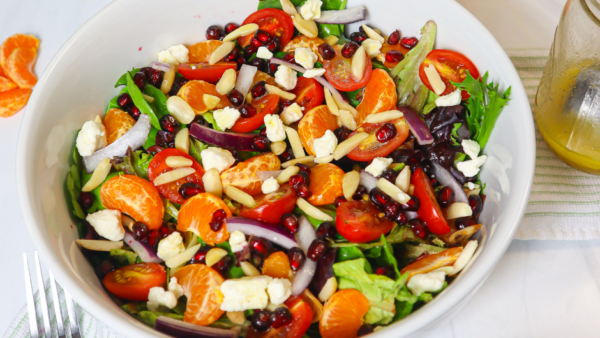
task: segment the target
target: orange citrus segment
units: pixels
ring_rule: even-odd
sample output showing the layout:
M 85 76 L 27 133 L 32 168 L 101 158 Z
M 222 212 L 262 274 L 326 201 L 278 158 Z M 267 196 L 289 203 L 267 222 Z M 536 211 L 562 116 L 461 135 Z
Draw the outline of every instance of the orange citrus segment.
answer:
M 119 175 L 110 179 L 103 184 L 100 190 L 100 196 L 102 204 L 107 208 L 117 210 L 130 216 L 137 221 L 143 222 L 152 230 L 157 229 L 161 227 L 164 214 L 164 208 L 163 203 L 157 190 L 152 183 L 134 175 Z
M 408 272 L 409 276 L 408 279 L 417 274 L 421 274 L 430 272 L 441 267 L 453 265 L 458 258 L 462 252 L 463 248 L 461 247 L 455 247 L 443 251 L 436 254 L 432 254 L 410 264 L 401 270 L 401 274 Z
M 224 280 L 222 276 L 212 268 L 202 264 L 190 264 L 176 271 L 173 275 L 181 286 L 187 299 L 187 304 L 184 316 L 184 321 L 190 323 L 203 326 L 209 325 L 215 322 L 224 312 L 220 308 L 223 298 L 220 287 Z
M 303 145 L 310 155 L 315 155 L 313 144 L 314 140 L 323 136 L 327 130 L 335 130 L 338 126 L 336 116 L 330 113 L 326 105 L 322 105 L 314 108 L 305 114 L 298 125 L 298 133 Z
M 16 113 L 26 105 L 31 94 L 32 90 L 27 88 L 21 89 L 15 89 L 8 91 L 0 92 L 0 117 L 8 117 L 13 115 Z
M 16 48 L 13 52 L 7 59 L 3 67 L 7 76 L 21 88 L 32 88 L 37 82 L 37 78 L 33 72 L 33 66 L 37 56 L 37 52 L 35 48 Z
M 319 324 L 320 333 L 323 338 L 352 338 L 357 337 L 358 330 L 363 322 L 363 316 L 369 311 L 369 301 L 360 291 L 353 289 L 345 289 L 335 293 L 325 304 L 323 314 Z
M 265 81 L 268 84 L 279 87 L 280 89 L 284 90 L 277 82 L 276 84 L 275 78 L 261 71 L 257 71 L 253 80 L 253 82 L 250 88 L 253 88 L 257 83 L 261 81 Z
M 221 180 L 224 189 L 228 185 L 232 185 L 251 195 L 256 195 L 262 192 L 261 188 L 262 182 L 256 174 L 260 171 L 268 171 L 279 170 L 281 166 L 281 163 L 278 157 L 272 153 L 266 153 L 251 158 L 245 161 L 239 163 L 235 166 L 226 170 L 221 173 Z
M 204 41 L 197 43 L 193 45 L 188 48 L 189 52 L 188 57 L 189 55 L 189 63 L 193 63 L 208 62 L 210 56 L 217 48 L 223 44 L 223 42 L 218 40 L 207 40 L 209 41 Z
M 230 105 L 226 95 L 222 95 L 217 92 L 215 85 L 199 80 L 193 80 L 186 83 L 179 91 L 177 95 L 189 103 L 197 115 L 207 112 L 208 108 L 204 102 L 204 94 L 208 94 L 214 96 L 219 97 L 220 101 L 218 105 L 213 109 L 221 109 Z
M 313 195 L 307 200 L 314 205 L 325 205 L 334 203 L 336 197 L 343 195 L 342 183 L 344 175 L 344 171 L 335 165 L 330 163 L 324 163 L 311 168 L 310 180 L 310 184 L 309 188 Z
M 397 102 L 397 96 L 396 87 L 393 80 L 386 71 L 379 69 L 375 69 L 365 87 L 363 94 L 363 98 L 361 102 L 357 107 L 358 115 L 355 122 L 360 126 L 365 120 L 368 115 L 394 109 Z
M 113 109 L 109 109 L 105 116 L 103 123 L 106 129 L 107 141 L 108 144 L 111 144 L 130 130 L 136 122 L 134 118 L 129 115 L 128 113 L 116 108 L 111 108 Z
M 0 67 L 0 92 L 11 91 L 9 90 L 16 89 L 18 86 L 11 80 L 10 80 L 4 72 L 2 67 Z
M 179 211 L 177 229 L 184 232 L 191 231 L 200 237 L 203 241 L 209 245 L 214 245 L 225 241 L 230 237 L 225 224 L 217 233 L 210 229 L 210 223 L 213 213 L 220 209 L 225 210 L 227 217 L 231 217 L 232 213 L 225 203 L 219 198 L 209 193 L 200 193 L 190 198 L 184 202 Z
M 262 269 L 262 274 L 275 278 L 289 278 L 292 274 L 289 259 L 285 253 L 281 251 L 278 251 L 273 253 L 264 261 Z
M 40 41 L 32 35 L 20 34 L 15 34 L 4 41 L 0 47 L 0 66 L 4 67 L 6 61 L 16 48 L 31 48 L 38 49 Z

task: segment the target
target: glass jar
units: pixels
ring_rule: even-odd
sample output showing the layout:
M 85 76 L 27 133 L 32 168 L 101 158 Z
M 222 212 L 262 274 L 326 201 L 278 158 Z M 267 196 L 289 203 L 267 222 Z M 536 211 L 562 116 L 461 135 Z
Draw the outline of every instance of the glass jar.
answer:
M 565 6 L 555 33 L 555 37 L 536 97 L 536 119 L 540 132 L 550 147 L 562 161 L 575 168 L 596 175 L 600 175 L 600 5 L 597 0 L 568 0 Z

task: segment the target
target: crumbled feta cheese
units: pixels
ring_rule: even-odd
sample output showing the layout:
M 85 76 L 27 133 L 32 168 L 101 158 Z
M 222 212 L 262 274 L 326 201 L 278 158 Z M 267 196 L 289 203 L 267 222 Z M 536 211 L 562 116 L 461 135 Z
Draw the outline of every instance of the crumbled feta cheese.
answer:
M 322 68 L 315 68 L 313 69 L 307 70 L 304 74 L 303 72 L 303 77 L 308 78 L 312 78 L 321 76 L 326 73 L 326 69 Z
M 222 311 L 244 311 L 250 309 L 262 309 L 266 308 L 269 302 L 269 298 L 266 290 L 272 278 L 268 276 L 256 276 L 252 277 L 244 277 L 236 279 L 230 279 L 223 282 L 220 288 L 220 290 L 223 295 L 223 300 L 220 307 Z
M 478 142 L 477 141 L 465 139 L 460 143 L 463 148 L 464 153 L 468 155 L 471 159 L 474 159 L 478 157 L 480 150 L 480 146 Z
M 157 58 L 158 62 L 169 64 L 177 65 L 179 64 L 176 58 L 167 50 L 164 50 L 159 52 Z
M 173 232 L 159 242 L 157 252 L 158 257 L 165 261 L 177 255 L 185 250 L 185 247 L 183 243 L 183 238 L 179 232 Z
M 84 123 L 78 135 L 76 140 L 76 144 L 78 151 L 81 156 L 88 156 L 92 155 L 95 151 L 104 147 L 107 145 L 107 140 L 105 128 L 103 124 L 94 120 L 91 120 Z
M 207 171 L 213 168 L 217 169 L 220 172 L 230 167 L 235 163 L 235 159 L 231 153 L 227 150 L 216 147 L 209 147 L 201 152 L 202 163 L 205 171 Z
M 283 87 L 283 88 L 287 90 L 291 90 L 295 88 L 297 83 L 297 76 L 296 71 L 284 65 L 280 65 L 277 70 L 275 74 L 275 79 L 276 83 Z
M 462 99 L 462 94 L 460 89 L 456 89 L 456 90 L 449 94 L 444 96 L 442 96 L 436 99 L 435 102 L 438 107 L 443 107 L 459 105 L 461 103 Z
M 223 108 L 225 109 L 220 109 L 213 111 L 213 116 L 217 125 L 220 129 L 224 131 L 231 128 L 239 118 L 241 116 L 240 112 L 236 109 L 228 107 Z
M 174 294 L 177 299 L 184 295 L 183 288 L 178 283 L 176 277 L 171 277 L 170 281 L 168 285 L 168 291 Z
M 292 286 L 290 281 L 286 279 L 281 278 L 277 278 L 270 281 L 267 291 L 270 299 L 270 302 L 275 305 L 278 305 L 283 303 L 291 296 L 292 292 L 291 288 Z
M 373 160 L 370 165 L 368 165 L 364 170 L 371 174 L 375 177 L 379 177 L 382 174 L 384 170 L 386 170 L 393 161 L 393 159 L 389 158 L 384 158 L 378 157 Z
M 158 311 L 160 305 L 164 306 L 172 310 L 177 304 L 177 298 L 174 293 L 169 291 L 165 291 L 162 287 L 154 287 L 150 289 L 148 296 L 147 309 L 153 312 Z
M 371 59 L 376 57 L 379 53 L 381 48 L 382 48 L 382 43 L 379 41 L 373 39 L 367 38 L 369 39 L 364 40 L 361 45 L 365 50 Z
M 471 182 L 467 182 L 467 186 L 469 190 L 474 190 L 475 188 L 475 184 Z
M 272 142 L 276 142 L 285 140 L 286 136 L 285 129 L 283 122 L 279 116 L 280 115 L 268 114 L 264 117 L 264 122 L 266 129 L 267 138 Z
M 333 154 L 334 151 L 338 144 L 337 138 L 331 130 L 327 130 L 323 136 L 314 140 L 313 145 L 316 157 L 319 158 L 325 157 Z
M 309 70 L 314 68 L 314 64 L 318 61 L 318 57 L 310 48 L 298 47 L 295 51 L 294 58 L 296 63 Z
M 276 179 L 274 177 L 270 177 L 262 183 L 261 189 L 263 193 L 264 194 L 268 194 L 274 192 L 278 190 L 280 186 Z
M 256 57 L 263 59 L 270 59 L 273 57 L 273 53 L 269 51 L 266 47 L 262 46 L 258 48 Z
M 481 166 L 486 162 L 487 156 L 483 155 L 481 156 L 474 158 L 476 159 L 460 162 L 456 164 L 457 169 L 463 173 L 466 177 L 473 177 L 477 175 L 479 171 Z
M 300 120 L 303 116 L 302 109 L 297 103 L 293 103 L 293 104 L 283 109 L 282 114 L 281 112 L 280 116 L 284 124 L 289 125 Z
M 236 252 L 243 251 L 248 244 L 246 238 L 245 234 L 238 230 L 234 231 L 230 234 L 229 243 L 231 247 L 232 252 Z
M 125 232 L 121 222 L 121 213 L 117 210 L 104 209 L 91 214 L 87 215 L 86 219 L 95 230 L 100 236 L 112 241 L 120 241 L 124 238 Z
M 189 61 L 189 57 L 188 56 L 189 52 L 187 48 L 183 45 L 182 44 L 178 44 L 178 45 L 171 46 L 168 50 L 172 56 L 176 59 L 178 63 L 185 63 Z
M 407 283 L 407 288 L 414 294 L 412 295 L 418 296 L 425 292 L 432 292 L 440 290 L 443 287 L 446 275 L 444 271 L 433 271 L 428 273 L 422 274 L 417 274 L 413 276 Z
M 300 13 L 305 20 L 313 20 L 321 17 L 321 11 L 322 1 L 320 0 L 308 0 L 301 7 L 300 9 Z

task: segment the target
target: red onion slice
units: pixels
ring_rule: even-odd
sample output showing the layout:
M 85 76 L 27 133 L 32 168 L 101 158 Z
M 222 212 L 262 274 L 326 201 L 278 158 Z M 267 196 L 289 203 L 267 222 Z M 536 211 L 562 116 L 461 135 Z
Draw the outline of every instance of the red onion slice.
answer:
M 288 62 L 281 59 L 275 58 L 273 58 L 269 61 L 273 64 L 277 64 L 286 66 L 292 69 L 301 73 L 305 73 L 307 71 L 306 69 L 302 67 Z
M 435 173 L 436 178 L 441 185 L 449 187 L 454 193 L 454 202 L 458 202 L 469 203 L 468 198 L 462 187 L 450 172 L 449 172 L 443 167 L 437 163 L 432 162 L 434 167 Z
M 143 262 L 150 263 L 161 263 L 164 261 L 159 258 L 153 248 L 150 247 L 147 243 L 141 242 L 135 239 L 132 233 L 128 231 L 125 232 L 124 241 L 133 251 L 137 253 L 139 257 Z
M 92 173 L 102 160 L 106 158 L 112 159 L 115 157 L 125 156 L 127 152 L 128 148 L 135 150 L 141 147 L 146 141 L 150 132 L 151 127 L 150 118 L 147 114 L 141 114 L 137 122 L 128 132 L 111 144 L 95 152 L 89 156 L 83 157 L 83 164 L 88 174 Z
M 257 176 L 260 180 L 264 182 L 266 180 L 270 178 L 277 178 L 281 172 L 284 170 L 276 170 L 274 171 L 261 171 L 257 172 Z
M 301 294 L 309 285 L 311 283 L 316 271 L 317 263 L 308 258 L 307 257 L 301 268 L 296 274 L 292 283 L 292 292 L 294 296 Z M 299 229 L 296 235 L 296 239 L 299 245 L 306 253 L 310 245 L 316 238 L 316 231 L 315 229 L 305 216 L 301 216 L 299 220 Z
M 273 242 L 287 249 L 298 246 L 293 236 L 287 231 L 272 224 L 257 220 L 241 217 L 230 217 L 226 219 L 226 226 L 229 233 L 238 230 L 247 235 L 251 235 L 261 237 Z
M 330 10 L 322 11 L 320 18 L 313 20 L 318 23 L 325 24 L 348 24 L 358 22 L 366 19 L 366 6 L 359 6 L 348 9 L 342 10 Z
M 404 115 L 404 117 L 410 129 L 415 137 L 417 141 L 420 145 L 425 145 L 433 143 L 434 140 L 427 126 L 421 119 L 417 113 L 410 108 L 406 106 L 399 106 L 397 107 Z
M 190 129 L 189 134 L 194 137 L 203 142 L 209 143 L 209 144 L 225 148 L 231 148 L 242 151 L 254 151 L 252 144 L 252 140 L 256 134 L 241 134 L 230 132 L 222 132 L 201 125 L 197 123 L 193 123 Z
M 153 68 L 153 69 L 165 72 L 168 72 L 170 69 L 170 65 L 165 63 L 157 62 L 159 61 L 155 61 L 151 63 L 150 63 L 149 67 Z
M 164 316 L 160 316 L 155 320 L 154 329 L 169 336 L 181 338 L 238 338 L 240 331 L 239 327 L 232 329 L 225 329 L 206 326 L 202 326 L 184 322 L 176 319 Z
M 360 184 L 366 187 L 368 191 L 376 187 L 377 181 L 378 183 L 378 178 L 375 177 L 369 173 L 364 170 L 361 170 L 360 175 Z
M 244 64 L 240 69 L 237 79 L 235 89 L 239 91 L 243 96 L 245 98 L 249 91 L 251 87 L 254 80 L 255 75 L 257 71 L 257 67 Z

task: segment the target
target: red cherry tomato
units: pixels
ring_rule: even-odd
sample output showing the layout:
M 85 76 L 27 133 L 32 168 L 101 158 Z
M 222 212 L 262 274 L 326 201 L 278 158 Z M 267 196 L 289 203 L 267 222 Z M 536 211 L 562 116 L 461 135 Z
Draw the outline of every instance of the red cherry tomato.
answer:
M 420 207 L 417 212 L 420 218 L 427 224 L 427 228 L 435 235 L 442 235 L 450 233 L 451 230 L 446 221 L 439 205 L 428 177 L 426 175 L 423 170 L 419 168 L 413 174 L 411 178 L 411 182 L 414 186 L 414 196 L 418 198 L 420 202 Z
M 319 83 L 314 78 L 310 78 L 300 77 L 295 88 L 290 92 L 296 95 L 295 103 L 304 108 L 302 113 L 305 113 L 318 106 L 322 104 L 324 100 L 324 91 L 323 86 Z
M 363 141 L 347 155 L 351 159 L 357 161 L 363 161 L 367 162 L 372 160 L 377 157 L 385 157 L 399 147 L 407 139 L 409 132 L 409 128 L 404 118 L 400 118 L 392 122 L 396 125 L 397 134 L 394 138 L 386 142 L 379 142 L 376 137 L 376 133 L 384 123 L 370 124 L 372 123 L 366 123 L 349 135 L 351 136 L 359 132 L 365 132 L 369 133 L 369 137 Z
M 155 263 L 140 263 L 126 266 L 110 272 L 104 277 L 103 282 L 107 290 L 116 296 L 125 299 L 133 301 L 148 301 L 148 293 L 151 288 L 160 286 L 166 282 L 166 270 L 162 265 Z
M 193 158 L 181 150 L 173 148 L 168 148 L 156 154 L 148 166 L 148 177 L 152 183 L 160 174 L 168 172 L 174 169 L 170 167 L 166 164 L 166 159 L 171 156 L 180 156 L 192 160 L 192 164 L 191 167 L 195 169 L 196 173 L 189 175 L 174 182 L 156 186 L 157 189 L 162 196 L 177 204 L 183 204 L 184 200 L 178 190 L 180 186 L 186 183 L 193 183 L 197 184 L 203 188 L 202 176 L 204 175 L 205 171 Z
M 209 65 L 208 63 L 190 63 L 180 64 L 178 67 L 178 72 L 182 75 L 189 80 L 202 80 L 214 84 L 216 84 L 222 76 L 225 71 L 229 69 L 237 69 L 237 62 L 219 62 L 213 65 Z
M 278 329 L 272 328 L 265 332 L 261 333 L 256 331 L 250 325 L 246 338 L 302 338 L 311 324 L 313 314 L 309 304 L 304 301 L 301 296 L 295 296 L 290 298 L 284 303 L 288 308 L 292 315 L 292 322 L 289 324 Z
M 243 206 L 240 211 L 240 215 L 244 217 L 260 220 L 273 224 L 279 224 L 282 215 L 286 213 L 291 213 L 295 206 L 296 200 L 295 192 L 290 186 L 286 184 L 276 191 L 272 193 L 255 195 L 254 198 L 257 205 L 253 208 L 248 208 Z
M 370 78 L 372 73 L 372 63 L 368 55 L 366 59 L 365 71 L 362 79 L 358 80 L 353 77 L 351 70 L 351 63 L 352 59 L 343 57 L 341 53 L 342 46 L 338 45 L 333 47 L 336 52 L 336 56 L 332 59 L 323 61 L 324 68 L 326 68 L 325 78 L 337 89 L 341 91 L 353 91 L 358 89 L 364 87 Z
M 442 80 L 446 86 L 446 90 L 442 94 L 442 96 L 452 92 L 457 89 L 450 81 L 457 82 L 455 83 L 461 82 L 467 77 L 467 69 L 472 77 L 476 79 L 480 77 L 479 72 L 475 65 L 465 55 L 453 51 L 437 49 L 430 52 L 426 57 L 419 70 L 419 75 L 422 82 L 431 90 L 433 90 L 425 73 L 424 69 L 431 64 L 434 65 Z M 462 95 L 463 100 L 467 99 L 469 96 L 467 92 L 463 90 Z
M 372 241 L 381 237 L 381 235 L 391 231 L 395 223 L 385 218 L 378 218 L 377 215 L 381 212 L 373 203 L 369 202 L 358 201 L 352 200 L 353 201 L 342 202 L 337 209 L 336 214 L 336 228 L 339 234 L 349 241 L 356 243 L 363 243 Z
M 281 42 L 281 48 L 287 45 L 292 38 L 294 31 L 294 26 L 291 17 L 282 10 L 271 8 L 262 9 L 255 12 L 246 18 L 242 24 L 242 26 L 247 24 L 254 23 L 258 24 L 260 30 L 266 31 L 272 36 L 278 36 Z M 254 35 L 252 34 L 247 36 L 238 38 L 238 43 L 243 47 L 247 46 Z
M 268 114 L 277 114 L 279 111 L 279 96 L 274 94 L 270 94 L 252 102 L 251 105 L 255 108 L 257 112 L 255 116 L 248 118 L 239 118 L 235 123 L 231 129 L 232 131 L 240 133 L 248 133 L 253 131 L 261 127 L 264 123 L 264 117 Z

